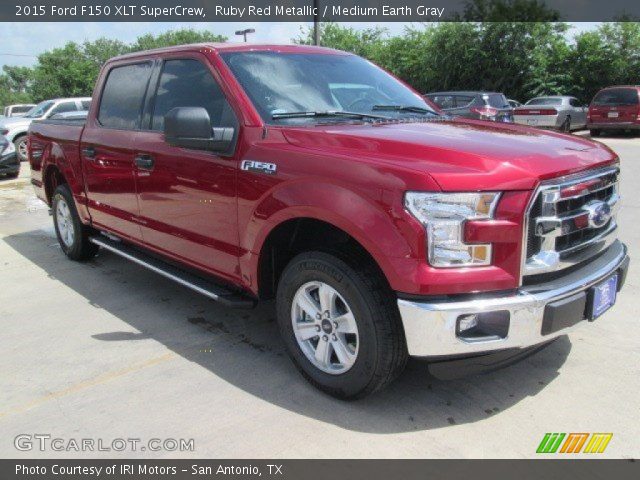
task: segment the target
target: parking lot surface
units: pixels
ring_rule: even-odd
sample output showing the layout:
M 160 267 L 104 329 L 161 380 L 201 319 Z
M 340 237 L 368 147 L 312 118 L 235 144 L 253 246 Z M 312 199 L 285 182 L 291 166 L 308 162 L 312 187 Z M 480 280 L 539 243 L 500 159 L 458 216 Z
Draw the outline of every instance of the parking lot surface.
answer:
M 387 390 L 361 401 L 341 402 L 316 391 L 298 373 L 286 355 L 275 325 L 273 304 L 267 303 L 249 311 L 228 309 L 155 274 L 105 251 L 88 264 L 68 261 L 59 248 L 46 206 L 34 197 L 25 164 L 19 180 L 0 179 L 0 401 L 0 456 L 6 458 L 115 458 L 120 457 L 265 458 L 471 458 L 532 457 L 546 432 L 610 432 L 614 434 L 603 457 L 632 458 L 640 457 L 640 420 L 637 413 L 640 388 L 640 269 L 635 267 L 640 254 L 640 138 L 617 136 L 602 139 L 621 156 L 623 207 L 619 215 L 620 237 L 628 245 L 632 261 L 627 281 L 614 309 L 516 365 L 489 374 L 443 382 L 428 375 L 423 365 L 412 361 L 404 374 Z M 135 450 L 76 452 L 71 440 L 92 439 L 109 449 L 114 439 L 141 439 Z M 25 452 L 14 447 L 15 436 L 41 434 L 63 439 L 59 450 L 40 451 L 37 441 Z M 193 439 L 193 450 L 171 450 L 171 441 L 157 452 L 148 447 L 150 439 Z

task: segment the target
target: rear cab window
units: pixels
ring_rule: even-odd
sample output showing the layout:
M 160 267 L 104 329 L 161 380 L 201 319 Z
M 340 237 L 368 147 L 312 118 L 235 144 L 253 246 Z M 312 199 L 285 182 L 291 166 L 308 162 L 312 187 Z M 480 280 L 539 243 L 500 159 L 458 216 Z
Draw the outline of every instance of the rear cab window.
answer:
M 428 98 L 439 107 L 443 109 L 455 108 L 455 99 L 453 95 L 428 95 Z
M 109 73 L 103 88 L 98 115 L 98 121 L 102 127 L 124 130 L 134 130 L 139 128 L 142 112 L 142 108 L 151 72 L 151 62 L 146 62 L 113 67 Z
M 593 102 L 594 105 L 609 106 L 638 105 L 639 101 L 638 94 L 638 90 L 631 88 L 611 88 L 613 89 L 602 90 L 594 97 Z

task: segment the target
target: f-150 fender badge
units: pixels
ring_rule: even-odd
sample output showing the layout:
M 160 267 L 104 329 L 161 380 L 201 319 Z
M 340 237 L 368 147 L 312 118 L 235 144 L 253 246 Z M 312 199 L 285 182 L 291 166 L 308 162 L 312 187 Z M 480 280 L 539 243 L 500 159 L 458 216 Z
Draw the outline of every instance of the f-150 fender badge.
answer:
M 263 162 L 254 160 L 243 160 L 241 164 L 241 170 L 270 175 L 276 174 L 277 170 L 276 164 L 272 163 Z

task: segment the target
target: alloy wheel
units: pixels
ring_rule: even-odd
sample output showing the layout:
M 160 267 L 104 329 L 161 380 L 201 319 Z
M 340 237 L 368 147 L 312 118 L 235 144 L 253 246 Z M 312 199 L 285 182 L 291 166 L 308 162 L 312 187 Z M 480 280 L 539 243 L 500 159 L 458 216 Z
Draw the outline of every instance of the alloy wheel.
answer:
M 351 309 L 342 296 L 333 287 L 323 282 L 317 281 L 303 284 L 297 291 L 293 299 L 291 313 L 291 318 L 293 329 L 298 345 L 308 360 L 317 368 L 326 373 L 337 375 L 347 372 L 355 363 L 358 355 L 359 345 L 359 334 L 355 318 Z

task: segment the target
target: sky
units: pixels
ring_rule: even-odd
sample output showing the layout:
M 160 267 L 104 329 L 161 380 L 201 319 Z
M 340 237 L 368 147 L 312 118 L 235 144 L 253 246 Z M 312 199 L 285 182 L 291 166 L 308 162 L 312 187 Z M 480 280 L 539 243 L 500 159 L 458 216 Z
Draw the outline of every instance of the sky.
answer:
M 312 25 L 311 23 L 277 22 L 231 22 L 215 23 L 193 22 L 149 22 L 127 23 L 106 22 L 98 23 L 82 22 L 84 23 L 0 23 L 0 68 L 6 64 L 10 65 L 33 66 L 37 60 L 37 55 L 53 48 L 60 47 L 70 41 L 81 43 L 86 40 L 94 40 L 101 37 L 116 38 L 125 42 L 130 42 L 147 33 L 157 33 L 184 28 L 192 28 L 198 30 L 209 30 L 217 34 L 225 35 L 233 42 L 241 39 L 233 34 L 237 29 L 254 28 L 257 32 L 249 36 L 249 41 L 256 43 L 291 43 L 292 38 L 297 37 L 303 27 Z M 401 34 L 406 27 L 419 24 L 391 22 L 377 24 L 388 29 L 390 34 Z M 596 28 L 598 23 L 573 23 L 569 36 L 579 32 Z M 342 24 L 359 30 L 372 27 L 373 23 L 360 23 L 354 22 Z

